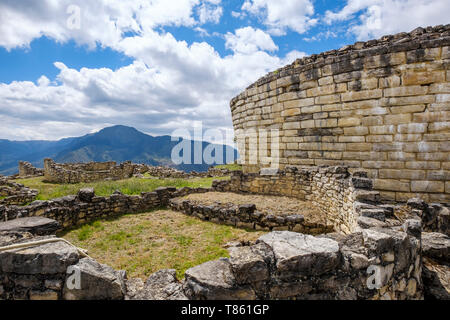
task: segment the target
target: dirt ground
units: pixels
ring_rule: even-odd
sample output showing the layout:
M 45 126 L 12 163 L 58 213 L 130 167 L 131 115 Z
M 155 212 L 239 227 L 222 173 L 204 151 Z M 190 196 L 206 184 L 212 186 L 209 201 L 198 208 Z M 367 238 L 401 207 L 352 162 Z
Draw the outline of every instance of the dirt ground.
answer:
M 304 216 L 306 222 L 326 224 L 326 217 L 317 210 L 309 203 L 292 197 L 276 196 L 263 195 L 243 194 L 224 192 L 207 192 L 209 193 L 195 194 L 190 194 L 184 198 L 199 204 L 209 205 L 216 204 L 233 204 L 237 205 L 244 204 L 255 204 L 258 211 L 266 213 L 271 213 L 277 215 L 289 215 L 300 214 Z

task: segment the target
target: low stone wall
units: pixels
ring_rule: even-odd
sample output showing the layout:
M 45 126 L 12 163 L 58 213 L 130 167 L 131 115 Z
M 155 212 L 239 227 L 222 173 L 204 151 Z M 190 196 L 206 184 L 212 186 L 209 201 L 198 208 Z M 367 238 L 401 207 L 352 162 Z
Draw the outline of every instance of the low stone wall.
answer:
M 179 198 L 169 200 L 169 207 L 176 211 L 181 211 L 186 214 L 194 216 L 203 220 L 210 221 L 216 223 L 229 225 L 241 228 L 270 231 L 275 230 L 287 230 L 310 234 L 328 233 L 334 231 L 333 226 L 314 223 L 307 223 L 302 214 L 285 216 L 264 213 L 256 210 L 256 204 L 234 205 L 230 204 L 222 205 L 214 205 L 208 206 L 194 203 L 188 200 Z
M 9 181 L 4 178 L 0 177 L 0 206 L 5 205 L 21 205 L 32 202 L 37 198 L 38 191 L 24 186 L 24 185 Z
M 36 216 L 41 216 L 55 220 L 59 222 L 62 228 L 78 225 L 100 218 L 118 214 L 143 212 L 167 205 L 170 198 L 183 196 L 192 193 L 199 193 L 208 191 L 208 189 L 202 188 L 180 188 L 182 189 L 160 187 L 153 192 L 144 192 L 139 195 L 127 195 L 117 192 L 108 197 L 102 197 L 96 196 L 93 188 L 81 189 L 77 195 L 71 195 L 46 201 L 35 201 L 27 206 L 0 206 L 0 221 L 6 221 L 18 218 Z
M 444 223 L 449 215 L 448 208 L 435 204 L 429 205 L 418 199 L 411 199 L 400 218 L 392 208 L 377 202 L 378 193 L 370 190 L 370 181 L 361 173 L 350 175 L 343 167 L 330 168 L 317 168 L 267 175 L 266 171 L 250 175 L 235 173 L 230 181 L 216 181 L 212 189 L 198 188 L 163 188 L 136 196 L 128 196 L 118 193 L 105 197 L 96 197 L 92 189 L 83 189 L 76 195 L 50 201 L 36 201 L 27 207 L 0 206 L 0 219 L 5 220 L 31 216 L 42 216 L 56 220 L 65 228 L 108 215 L 143 211 L 170 204 L 174 206 L 178 203 L 170 200 L 194 193 L 234 189 L 240 192 L 260 192 L 271 194 L 277 183 L 287 186 L 281 194 L 292 192 L 288 183 L 309 183 L 310 192 L 321 189 L 330 204 L 335 201 L 336 211 L 344 218 L 346 200 L 351 204 L 351 222 L 346 224 L 351 232 L 335 228 L 341 232 L 315 236 L 288 231 L 273 231 L 260 237 L 255 243 L 229 247 L 230 257 L 204 263 L 187 270 L 183 281 L 178 281 L 173 270 L 161 270 L 150 276 L 145 283 L 140 279 L 127 279 L 125 271 L 117 271 L 84 255 L 80 250 L 64 242 L 51 242 L 20 249 L 6 250 L 1 247 L 24 242 L 49 239 L 14 230 L 0 232 L 0 298 L 7 299 L 223 299 L 422 299 L 424 295 L 422 252 L 422 223 L 429 232 L 424 239 L 425 254 L 438 262 L 438 267 L 448 259 L 450 248 L 450 238 L 436 231 L 448 230 Z M 427 295 L 445 297 L 445 290 L 437 290 L 442 284 L 442 273 L 436 272 L 431 266 L 426 268 Z M 242 205 L 234 215 L 251 216 L 256 212 L 251 208 Z M 80 274 L 80 289 L 75 289 L 70 286 L 74 270 Z M 323 203 L 316 199 L 320 196 L 306 193 L 304 199 L 317 202 L 318 209 Z M 225 221 L 233 218 L 233 213 L 220 211 Z M 204 207 L 194 215 L 206 218 Z M 347 187 L 349 193 L 339 187 Z M 181 201 L 177 205 L 187 205 Z
M 420 221 L 409 220 L 400 228 L 371 228 L 346 236 L 332 235 L 315 237 L 287 231 L 275 231 L 262 236 L 252 245 L 229 248 L 230 257 L 208 262 L 187 270 L 181 283 L 176 278 L 174 270 L 162 270 L 150 276 L 145 283 L 140 279 L 127 279 L 125 271 L 117 271 L 82 255 L 77 249 L 63 242 L 56 242 L 38 245 L 25 249 L 0 251 L 0 298 L 5 299 L 188 299 L 196 300 L 213 299 L 374 299 L 422 299 L 423 293 L 420 236 Z M 18 232 L 0 233 L 0 246 L 45 239 Z M 69 287 L 75 269 L 80 273 L 80 289 Z M 370 265 L 377 272 L 376 281 L 367 271 Z
M 133 176 L 143 178 L 143 174 L 147 173 L 151 176 L 161 178 L 184 178 L 207 177 L 220 177 L 232 174 L 228 169 L 209 168 L 207 172 L 186 172 L 169 167 L 157 166 L 152 166 L 144 164 L 134 164 L 128 161 L 118 165 L 114 161 L 106 162 L 74 163 L 66 163 L 62 164 L 56 163 L 51 159 L 44 159 L 44 172 L 45 180 L 49 182 L 64 183 L 70 183 L 91 182 L 105 180 L 117 180 L 130 178 Z
M 103 162 L 79 163 L 73 164 L 69 163 L 61 164 L 56 163 L 51 159 L 44 159 L 44 176 L 46 181 L 58 183 L 70 183 L 91 182 L 105 180 L 109 179 L 116 180 L 129 178 L 133 175 L 135 166 L 130 162 L 125 162 L 119 165 L 114 162 Z
M 19 178 L 25 178 L 30 177 L 43 176 L 44 174 L 44 170 L 39 168 L 34 167 L 31 163 L 24 161 L 19 161 Z
M 379 193 L 372 190 L 372 182 L 364 172 L 355 172 L 352 176 L 346 167 L 306 167 L 302 168 L 288 167 L 283 171 L 263 169 L 258 173 L 250 173 L 234 172 L 229 180 L 213 182 L 213 188 L 218 191 L 241 192 L 259 194 L 291 196 L 308 202 L 327 217 L 330 223 L 336 230 L 347 234 L 353 232 L 357 225 L 357 216 L 354 210 L 360 210 L 363 215 L 371 216 L 375 214 L 371 205 L 377 203 L 379 199 Z M 385 209 L 379 209 L 382 217 Z M 365 204 L 357 206 L 358 202 Z
M 180 178 L 187 179 L 185 178 L 208 177 L 218 177 L 229 176 L 232 171 L 225 169 L 221 169 L 213 167 L 210 167 L 207 172 L 198 172 L 194 171 L 188 172 L 183 171 L 173 168 L 169 167 L 157 166 L 153 166 L 142 164 L 136 166 L 135 173 L 140 174 L 148 173 L 151 177 L 168 178 Z

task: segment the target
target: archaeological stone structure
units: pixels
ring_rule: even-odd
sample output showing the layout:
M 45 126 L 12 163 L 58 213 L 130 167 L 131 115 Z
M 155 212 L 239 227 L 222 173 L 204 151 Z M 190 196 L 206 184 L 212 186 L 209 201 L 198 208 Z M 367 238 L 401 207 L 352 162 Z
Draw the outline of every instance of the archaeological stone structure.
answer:
M 413 197 L 421 197 L 424 201 L 450 203 L 450 25 L 414 29 L 411 33 L 401 33 L 366 42 L 360 42 L 335 50 L 309 56 L 268 74 L 250 86 L 243 92 L 231 100 L 232 118 L 244 172 L 256 172 L 277 162 L 282 170 L 287 165 L 346 165 L 352 168 L 364 168 L 374 181 L 374 188 L 380 191 L 382 198 L 399 201 L 405 201 Z M 260 148 L 265 145 L 269 151 L 253 157 L 258 142 Z M 270 130 L 278 130 L 277 136 L 272 136 Z M 263 136 L 261 132 L 270 131 Z
M 231 180 L 216 180 L 211 188 L 162 188 L 136 196 L 128 196 L 117 192 L 108 197 L 97 197 L 93 189 L 83 189 L 76 195 L 45 201 L 35 201 L 27 206 L 0 206 L 0 231 L 0 299 L 241 299 L 421 299 L 425 297 L 450 299 L 446 272 L 450 248 L 449 228 L 450 214 L 448 208 L 438 204 L 429 205 L 421 199 L 410 199 L 406 205 L 390 205 L 379 202 L 379 192 L 372 190 L 372 181 L 362 172 L 349 173 L 347 167 L 327 167 L 298 169 L 289 167 L 284 171 L 262 170 L 258 173 L 247 174 L 235 172 Z M 86 252 L 52 235 L 56 231 L 111 215 L 146 211 L 168 205 L 174 209 L 204 220 L 246 228 L 266 228 L 269 232 L 255 242 L 232 244 L 228 249 L 230 257 L 204 263 L 187 270 L 184 279 L 177 280 L 174 270 L 161 270 L 151 275 L 145 282 L 141 279 L 127 279 L 125 271 L 117 271 L 92 259 Z M 254 204 L 231 207 L 193 205 L 183 200 L 189 194 L 225 191 L 264 194 L 283 193 L 279 190 L 300 199 L 308 199 L 312 205 L 324 209 L 329 216 L 334 232 L 312 236 L 302 227 L 302 215 L 269 217 L 254 210 Z M 77 269 L 81 274 L 81 289 L 69 286 L 71 271 Z M 370 277 L 369 267 L 377 269 L 376 281 Z M 293 191 L 303 184 L 301 192 Z
M 159 166 L 153 166 L 145 164 L 135 164 L 128 161 L 117 165 L 115 161 L 103 162 L 75 163 L 57 163 L 51 159 L 44 159 L 44 170 L 32 167 L 31 164 L 19 162 L 19 171 L 29 173 L 29 176 L 35 176 L 44 175 L 45 181 L 57 183 L 71 183 L 90 182 L 106 180 L 116 180 L 125 179 L 133 177 L 138 177 L 143 178 L 143 174 L 146 173 L 152 177 L 163 178 L 183 178 L 206 177 L 220 177 L 230 175 L 231 170 L 211 167 L 205 172 L 198 172 L 194 171 L 188 172 L 182 171 L 171 167 Z M 24 177 L 19 172 L 19 178 Z M 36 174 L 32 175 L 33 171 Z M 38 173 L 43 172 L 43 174 Z
M 98 181 L 110 179 L 111 180 L 117 180 L 129 178 L 133 175 L 135 166 L 130 162 L 125 162 L 118 165 L 114 161 L 104 162 L 74 163 L 66 163 L 62 164 L 56 163 L 51 159 L 44 159 L 44 176 L 46 181 L 60 183 L 74 183 Z
M 26 200 L 0 202 L 0 299 L 127 299 L 177 300 L 284 299 L 305 300 L 322 299 L 364 299 L 387 300 L 450 299 L 449 106 L 450 25 L 416 30 L 345 47 L 341 49 L 305 58 L 262 78 L 230 102 L 244 171 L 210 171 L 217 174 L 231 175 L 230 179 L 215 180 L 210 188 L 161 188 L 138 195 L 125 195 L 118 191 L 107 197 L 97 196 L 92 188 L 81 189 L 78 194 L 45 201 L 34 200 L 37 192 L 3 178 L 0 182 L 0 191 L 8 197 L 25 194 L 33 195 L 31 204 Z M 99 263 L 84 250 L 56 236 L 56 232 L 95 220 L 122 214 L 145 212 L 167 207 L 202 220 L 246 229 L 268 231 L 256 240 L 227 244 L 228 257 L 206 262 L 186 270 L 184 279 L 177 279 L 175 270 L 165 269 L 152 274 L 146 279 L 128 279 L 126 272 Z M 153 176 L 174 177 L 179 174 L 176 170 L 123 163 L 58 164 L 50 159 L 45 159 L 45 180 L 63 183 L 127 178 L 148 173 Z M 326 220 L 320 225 L 309 225 L 302 207 L 294 214 L 259 210 L 258 203 L 206 202 L 207 196 L 216 193 L 252 196 L 288 197 L 304 204 Z M 270 147 L 254 164 L 250 156 L 258 142 Z M 261 140 L 262 129 L 279 130 Z M 76 287 L 72 276 L 78 272 L 80 283 Z M 273 143 L 278 134 L 279 146 Z M 281 165 L 276 168 L 270 160 Z
M 21 178 L 34 177 L 38 176 L 42 176 L 45 174 L 44 173 L 43 169 L 37 168 L 35 167 L 30 163 L 26 161 L 19 161 L 19 173 L 18 177 Z

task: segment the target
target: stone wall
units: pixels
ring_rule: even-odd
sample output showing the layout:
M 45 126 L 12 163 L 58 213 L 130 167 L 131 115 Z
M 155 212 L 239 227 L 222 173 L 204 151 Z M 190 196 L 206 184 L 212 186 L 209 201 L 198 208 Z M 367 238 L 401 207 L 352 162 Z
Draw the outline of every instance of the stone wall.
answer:
M 226 191 L 273 195 L 291 196 L 306 201 L 326 216 L 329 223 L 338 231 L 345 233 L 350 233 L 354 231 L 357 225 L 357 219 L 360 212 L 354 210 L 361 210 L 364 216 L 378 215 L 383 216 L 387 209 L 371 208 L 371 204 L 377 203 L 379 199 L 379 192 L 372 190 L 372 182 L 364 172 L 355 172 L 352 176 L 346 167 L 287 167 L 282 171 L 262 169 L 260 173 L 250 173 L 234 172 L 229 181 L 214 181 L 213 188 L 219 191 Z M 365 201 L 365 205 L 360 204 Z
M 44 173 L 43 169 L 37 168 L 34 167 L 31 163 L 24 161 L 19 161 L 19 176 L 17 177 L 22 178 L 31 177 L 42 176 L 45 174 Z
M 7 299 L 136 299 L 184 300 L 287 299 L 400 299 L 421 299 L 423 295 L 420 231 L 420 224 L 415 220 L 408 220 L 401 228 L 371 228 L 346 236 L 332 235 L 315 237 L 288 231 L 276 231 L 263 235 L 254 244 L 229 248 L 230 257 L 204 263 L 187 270 L 181 282 L 177 279 L 174 270 L 161 270 L 150 276 L 145 283 L 140 279 L 127 279 L 125 271 L 117 271 L 88 257 L 84 257 L 76 248 L 64 242 L 54 242 L 13 250 L 0 250 L 0 299 Z M 24 242 L 44 240 L 49 237 L 34 237 L 27 232 L 0 232 L 0 247 Z M 80 288 L 71 288 L 67 285 L 74 270 L 78 270 L 80 275 Z M 372 282 L 367 271 L 369 265 L 378 269 L 379 277 L 374 286 L 368 286 Z
M 0 205 L 0 221 L 5 221 L 25 217 L 40 216 L 56 220 L 64 228 L 85 223 L 100 218 L 119 214 L 143 212 L 167 205 L 170 198 L 183 196 L 192 193 L 199 193 L 208 191 L 208 189 L 202 188 L 184 188 L 178 189 L 170 187 L 161 187 L 152 192 L 144 192 L 139 195 L 125 195 L 117 191 L 109 197 L 102 197 L 96 196 L 92 188 L 81 189 L 77 195 L 71 195 L 60 198 L 44 201 L 34 201 L 29 206 Z
M 67 163 L 61 164 L 55 163 L 52 159 L 44 159 L 44 173 L 45 181 L 60 183 L 72 183 L 89 182 L 105 180 L 109 179 L 116 180 L 129 178 L 133 175 L 135 166 L 130 162 L 125 162 L 119 165 L 112 161 L 110 162 L 73 163 Z
M 175 270 L 161 270 L 150 276 L 145 283 L 140 279 L 127 279 L 125 271 L 117 271 L 84 255 L 76 248 L 64 242 L 51 242 L 20 249 L 6 250 L 1 247 L 25 242 L 50 239 L 48 236 L 34 236 L 28 232 L 9 230 L 0 232 L 0 299 L 225 299 L 422 299 L 424 292 L 421 249 L 422 223 L 428 231 L 448 231 L 448 209 L 438 205 L 429 205 L 417 198 L 408 201 L 408 209 L 400 219 L 389 208 L 376 201 L 377 192 L 370 191 L 370 179 L 365 178 L 363 172 L 351 175 L 342 167 L 326 168 L 290 169 L 276 174 L 262 169 L 263 175 L 234 173 L 231 181 L 216 181 L 212 189 L 198 188 L 162 188 L 135 197 L 116 193 L 108 197 L 96 197 L 93 189 L 83 189 L 76 195 L 48 201 L 36 201 L 27 207 L 0 206 L 0 219 L 9 220 L 32 216 L 43 216 L 58 221 L 61 228 L 65 228 L 105 216 L 148 210 L 169 204 L 171 199 L 195 193 L 237 188 L 241 192 L 274 192 L 277 184 L 284 185 L 286 192 L 292 192 L 288 184 L 309 182 L 312 191 L 315 184 L 322 185 L 323 197 L 332 198 L 338 208 L 347 195 L 341 188 L 351 189 L 352 213 L 358 224 L 346 236 L 343 232 L 314 236 L 288 231 L 274 231 L 260 237 L 255 243 L 236 245 L 229 247 L 230 257 L 204 263 L 187 270 L 183 280 L 176 279 Z M 425 239 L 425 253 L 436 261 L 424 271 L 428 286 L 426 293 L 433 297 L 448 297 L 448 293 L 442 289 L 442 274 L 432 268 L 436 265 L 441 271 L 443 261 L 447 261 L 450 248 L 450 239 L 442 234 L 428 233 Z M 67 267 L 77 268 L 81 275 L 81 289 L 70 289 L 67 284 L 71 274 Z M 248 207 L 238 213 L 244 216 L 254 212 Z M 340 190 L 338 195 L 326 192 L 335 189 Z M 375 282 L 369 267 L 378 275 Z
M 32 202 L 36 199 L 38 192 L 37 190 L 31 189 L 21 184 L 6 180 L 6 178 L 0 177 L 0 206 L 9 205 L 21 205 Z
M 221 169 L 210 167 L 207 172 L 185 172 L 174 168 L 161 166 L 153 166 L 145 164 L 136 164 L 129 162 L 125 162 L 119 165 L 112 161 L 108 162 L 72 163 L 66 163 L 62 164 L 56 163 L 51 159 L 44 159 L 44 175 L 46 181 L 60 183 L 68 183 L 91 182 L 105 180 L 117 180 L 130 178 L 133 176 L 143 178 L 143 174 L 148 173 L 151 177 L 166 178 L 181 178 L 210 177 L 230 176 L 231 171 L 227 169 Z
M 415 29 L 410 33 L 402 33 L 348 46 L 301 59 L 260 79 L 231 101 L 232 119 L 245 172 L 258 172 L 259 168 L 269 166 L 270 157 L 280 164 L 281 169 L 289 165 L 347 165 L 353 168 L 364 168 L 374 180 L 374 188 L 380 191 L 382 198 L 401 201 L 418 196 L 426 201 L 446 203 L 450 201 L 450 25 Z M 253 164 L 249 156 L 250 146 L 255 147 L 260 129 L 279 129 L 279 154 L 270 148 L 272 142 L 269 132 L 267 160 L 262 154 Z

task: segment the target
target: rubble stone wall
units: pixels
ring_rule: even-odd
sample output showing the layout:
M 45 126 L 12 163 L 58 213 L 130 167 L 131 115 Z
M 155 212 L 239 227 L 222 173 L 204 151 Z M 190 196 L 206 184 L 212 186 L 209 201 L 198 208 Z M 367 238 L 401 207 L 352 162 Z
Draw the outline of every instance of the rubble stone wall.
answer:
M 309 203 L 326 216 L 329 222 L 336 230 L 347 234 L 353 232 L 357 226 L 358 210 L 362 210 L 366 214 L 364 206 L 355 207 L 358 202 L 376 203 L 379 199 L 379 192 L 372 190 L 372 182 L 364 172 L 355 172 L 352 176 L 346 167 L 287 167 L 282 171 L 276 171 L 263 169 L 258 173 L 250 173 L 234 172 L 229 181 L 215 181 L 212 187 L 219 191 L 239 192 L 259 194 L 291 196 Z M 379 214 L 385 214 L 382 209 Z
M 130 178 L 133 174 L 135 165 L 131 164 L 131 162 L 125 162 L 119 165 L 112 161 L 108 162 L 74 163 L 76 164 L 68 163 L 60 164 L 56 163 L 51 159 L 44 159 L 44 176 L 46 181 L 60 183 L 74 183 L 100 181 L 108 179 L 115 180 Z
M 38 168 L 34 167 L 31 163 L 24 161 L 19 161 L 19 178 L 31 177 L 42 176 L 44 175 L 44 173 L 43 169 Z
M 34 201 L 29 206 L 0 205 L 0 221 L 6 221 L 24 217 L 41 216 L 55 220 L 64 228 L 81 224 L 100 218 L 119 214 L 144 212 L 150 210 L 167 205 L 170 198 L 182 196 L 192 193 L 198 193 L 205 192 L 209 189 L 201 188 L 180 188 L 182 189 L 160 187 L 153 192 L 144 192 L 139 195 L 127 195 L 117 192 L 108 197 L 102 197 L 96 196 L 94 190 L 90 188 L 85 189 L 81 189 L 77 195 L 71 195 L 60 198 L 44 201 Z
M 279 162 L 281 169 L 289 165 L 347 165 L 353 168 L 363 168 L 369 172 L 369 177 L 374 179 L 374 188 L 380 191 L 383 198 L 400 201 L 419 196 L 426 201 L 446 203 L 450 201 L 450 25 L 415 29 L 410 33 L 401 33 L 366 42 L 359 42 L 342 48 L 303 58 L 260 79 L 231 101 L 232 119 L 245 172 L 258 172 L 260 168 L 269 166 L 268 160 L 272 157 Z M 261 129 L 279 129 L 279 155 L 271 147 L 271 138 L 268 132 L 268 158 L 260 155 L 254 163 L 248 153 L 258 142 L 257 138 Z
M 161 166 L 153 166 L 145 164 L 135 164 L 128 161 L 117 165 L 115 161 L 105 162 L 75 163 L 66 163 L 62 164 L 56 163 L 51 159 L 44 159 L 44 175 L 46 181 L 60 183 L 68 183 L 91 182 L 105 180 L 117 180 L 131 178 L 132 176 L 143 177 L 142 174 L 147 173 L 152 177 L 165 178 L 184 178 L 207 177 L 218 177 L 230 175 L 231 171 L 227 169 L 221 169 L 212 167 L 206 172 L 185 172 L 174 168 Z
M 0 206 L 13 205 L 21 205 L 32 202 L 36 199 L 38 192 L 37 190 L 31 189 L 21 184 L 9 181 L 5 178 L 0 177 Z

